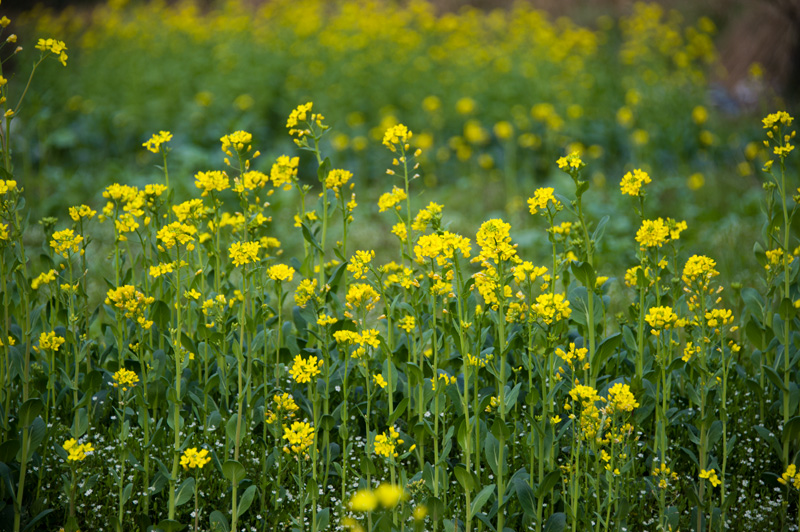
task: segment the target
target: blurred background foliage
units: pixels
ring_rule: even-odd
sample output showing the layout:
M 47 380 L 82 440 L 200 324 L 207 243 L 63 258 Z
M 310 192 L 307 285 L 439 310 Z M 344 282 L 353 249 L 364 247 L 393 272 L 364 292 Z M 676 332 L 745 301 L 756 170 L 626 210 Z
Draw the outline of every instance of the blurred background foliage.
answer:
M 54 62 L 41 69 L 13 126 L 15 171 L 37 216 L 66 216 L 66 205 L 99 204 L 102 188 L 113 182 L 143 185 L 159 178 L 158 162 L 141 146 L 155 131 L 168 130 L 174 134 L 170 165 L 179 196 L 188 190 L 197 171 L 221 168 L 220 136 L 242 128 L 253 133 L 264 172 L 280 154 L 297 152 L 284 127 L 290 109 L 309 100 L 333 127 L 323 148 L 335 166 L 353 171 L 359 186 L 358 232 L 364 247 L 381 247 L 374 224 L 391 225 L 392 221 L 377 216 L 376 199 L 392 185 L 384 170 L 392 163 L 379 143 L 387 127 L 402 122 L 414 132 L 414 144 L 422 150 L 420 177 L 413 189 L 427 188 L 425 200 L 442 202 L 453 229 L 471 235 L 482 220 L 496 215 L 511 220 L 521 246 L 536 248 L 547 236 L 527 213 L 525 199 L 546 182 L 567 193 L 554 160 L 569 151 L 581 151 L 593 186 L 592 219 L 612 214 L 601 252 L 611 264 L 626 265 L 633 259 L 632 237 L 637 225 L 630 204 L 619 195 L 619 178 L 631 168 L 644 168 L 655 179 L 647 217 L 668 216 L 689 222 L 686 244 L 690 251 L 712 255 L 733 281 L 752 270 L 737 243 L 755 241 L 763 220 L 759 208 L 761 169 L 765 157 L 757 118 L 787 105 L 780 93 L 793 83 L 797 27 L 785 22 L 797 2 L 673 2 L 669 5 L 635 2 L 474 2 L 475 7 L 454 1 L 192 0 L 138 2 L 113 0 L 106 2 L 52 2 L 19 12 L 12 22 L 24 50 L 3 67 L 20 91 L 34 57 L 35 38 L 52 37 L 66 41 L 70 58 L 66 68 Z M 748 47 L 739 44 L 755 36 L 741 22 L 760 18 L 775 21 L 771 35 Z M 281 215 L 282 199 L 275 197 L 275 231 L 291 229 L 291 214 Z M 301 180 L 316 181 L 314 161 L 302 156 Z

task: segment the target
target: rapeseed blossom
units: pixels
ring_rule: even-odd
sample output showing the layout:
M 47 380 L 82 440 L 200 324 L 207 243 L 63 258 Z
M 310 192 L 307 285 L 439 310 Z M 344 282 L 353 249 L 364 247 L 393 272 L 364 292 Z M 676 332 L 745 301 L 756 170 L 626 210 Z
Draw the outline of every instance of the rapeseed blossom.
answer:
M 318 284 L 317 279 L 303 279 L 296 288 L 294 295 L 295 304 L 304 309 L 310 299 L 315 296 Z
M 375 256 L 375 250 L 359 250 L 352 256 L 347 267 L 347 271 L 353 274 L 353 278 L 357 280 L 361 279 L 365 276 L 369 269 L 369 265 Z
M 800 473 L 797 472 L 797 468 L 795 464 L 789 464 L 785 472 L 778 478 L 778 482 L 784 485 L 788 485 L 790 484 L 797 489 L 800 489 Z
M 56 279 L 57 275 L 56 270 L 52 269 L 47 272 L 44 272 L 35 278 L 31 283 L 31 288 L 36 291 L 42 285 L 48 284 Z
M 396 457 L 400 454 L 396 451 L 396 446 L 400 445 L 405 442 L 399 438 L 399 434 L 393 426 L 389 427 L 389 431 L 379 434 L 375 436 L 375 452 L 378 456 L 382 456 L 388 458 Z
M 58 59 L 65 67 L 68 56 L 66 53 L 67 48 L 64 42 L 62 41 L 51 38 L 40 38 L 35 46 L 35 48 L 44 52 L 51 53 L 58 56 Z
M 299 157 L 291 157 L 283 155 L 278 157 L 277 161 L 272 165 L 270 172 L 270 177 L 273 187 L 285 190 L 290 190 L 293 182 L 297 179 L 299 161 Z
M 408 140 L 412 137 L 412 133 L 404 124 L 398 124 L 387 129 L 384 135 L 382 143 L 394 153 L 396 150 L 396 145 L 401 145 L 403 150 L 404 151 L 408 150 Z
M 50 245 L 54 250 L 58 254 L 65 258 L 69 258 L 70 253 L 79 253 L 81 250 L 81 244 L 83 241 L 83 236 L 74 233 L 73 229 L 64 229 L 64 230 L 53 233 Z
M 56 353 L 65 342 L 65 339 L 54 332 L 41 332 L 39 339 L 39 346 L 34 346 L 34 350 L 38 351 L 43 350 L 51 350 Z
M 610 412 L 632 412 L 635 408 L 639 407 L 639 404 L 632 393 L 629 385 L 621 383 L 616 383 L 608 390 L 608 408 Z
M 545 188 L 539 188 L 534 191 L 534 196 L 528 199 L 528 203 L 530 212 L 534 216 L 537 212 L 541 211 L 545 213 L 550 205 L 556 210 L 560 210 L 561 204 L 554 196 L 554 189 L 549 187 Z
M 649 308 L 645 319 L 653 330 L 653 334 L 657 334 L 662 330 L 667 330 L 677 326 L 681 326 L 680 320 L 678 318 L 671 307 L 663 306 L 659 307 L 653 307 Z
M 230 184 L 229 179 L 226 173 L 221 171 L 210 171 L 204 172 L 202 171 L 195 174 L 195 187 L 202 190 L 201 197 L 205 197 L 211 192 L 220 192 L 229 188 L 230 188 Z
M 154 304 L 155 298 L 146 296 L 131 285 L 125 285 L 114 289 L 109 289 L 105 300 L 105 304 L 110 305 L 124 312 L 125 317 L 135 320 L 143 329 L 149 329 L 154 323 L 143 316 L 148 305 Z
M 153 153 L 159 153 L 161 150 L 161 145 L 165 144 L 171 140 L 173 136 L 169 131 L 161 131 L 155 134 L 147 141 L 142 144 L 147 150 Z
M 69 215 L 72 220 L 76 222 L 80 221 L 82 219 L 91 220 L 97 213 L 97 211 L 92 209 L 86 205 L 81 205 L 78 207 L 73 207 L 75 206 L 69 208 Z
M 251 150 L 252 134 L 245 131 L 239 130 L 220 138 L 221 146 L 222 151 L 229 156 L 233 156 L 233 149 L 237 154 L 242 155 Z
M 76 440 L 73 438 L 66 441 L 62 446 L 68 453 L 68 460 L 72 462 L 78 461 L 82 461 L 86 458 L 87 454 L 94 451 L 92 443 L 78 444 Z
M 291 282 L 293 278 L 295 272 L 294 268 L 288 266 L 283 264 L 276 264 L 269 267 L 267 271 L 267 276 L 271 279 L 275 281 L 282 282 Z
M 378 204 L 380 213 L 391 208 L 395 208 L 400 209 L 399 203 L 407 198 L 407 195 L 404 190 L 396 186 L 393 186 L 392 191 L 382 194 L 379 198 Z
M 211 458 L 207 449 L 202 449 L 198 452 L 197 448 L 187 448 L 184 452 L 180 459 L 180 465 L 185 469 L 183 470 L 198 468 L 202 469 L 204 465 L 210 462 Z
M 268 410 L 265 414 L 265 422 L 268 424 L 273 424 L 280 417 L 281 419 L 294 417 L 299 408 L 291 395 L 287 393 L 284 393 L 280 395 L 274 395 L 273 398 L 274 410 Z
M 282 439 L 287 440 L 289 444 L 283 448 L 284 452 L 291 452 L 295 454 L 300 454 L 305 452 L 313 444 L 315 435 L 313 427 L 309 423 L 296 421 L 289 427 L 283 426 L 284 432 Z
M 637 197 L 641 195 L 641 189 L 642 185 L 651 183 L 651 178 L 647 173 L 639 169 L 636 169 L 631 172 L 627 172 L 623 177 L 620 183 L 621 193 Z
M 639 243 L 642 250 L 654 247 L 660 247 L 669 240 L 669 228 L 661 217 L 655 220 L 643 220 L 642 224 L 636 235 L 636 241 Z
M 135 386 L 139 381 L 138 375 L 134 372 L 125 368 L 122 368 L 113 374 L 113 381 L 112 385 L 116 388 L 121 387 L 123 392 L 127 391 L 129 387 Z
M 318 360 L 316 356 L 310 356 L 306 359 L 303 359 L 301 355 L 297 354 L 295 357 L 290 373 L 297 383 L 306 383 L 311 382 L 313 378 L 320 374 L 320 369 L 324 362 L 324 360 L 320 359 Z
M 533 312 L 545 323 L 549 325 L 569 317 L 572 311 L 568 301 L 563 294 L 554 294 L 546 293 L 537 297 L 535 305 L 532 308 Z
M 708 470 L 702 469 L 699 475 L 699 479 L 707 479 L 711 483 L 714 488 L 721 484 L 721 480 L 719 479 L 715 470 L 714 469 Z
M 229 254 L 234 266 L 241 266 L 260 261 L 258 254 L 260 247 L 260 243 L 256 241 L 249 242 L 236 242 L 231 245 L 229 249 Z

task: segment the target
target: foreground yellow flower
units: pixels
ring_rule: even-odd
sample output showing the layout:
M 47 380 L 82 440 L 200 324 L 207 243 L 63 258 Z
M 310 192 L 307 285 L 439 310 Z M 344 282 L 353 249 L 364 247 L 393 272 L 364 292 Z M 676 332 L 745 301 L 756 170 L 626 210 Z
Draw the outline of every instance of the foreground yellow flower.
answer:
M 69 258 L 70 253 L 79 253 L 81 244 L 83 242 L 83 238 L 80 234 L 75 234 L 72 229 L 65 229 L 65 230 L 54 232 L 50 244 L 54 251 L 65 258 Z
M 312 445 L 314 440 L 314 429 L 309 423 L 303 422 L 295 422 L 289 427 L 284 427 L 283 439 L 288 440 L 288 446 L 284 447 L 284 451 L 298 454 L 302 453 Z
M 408 140 L 412 137 L 412 133 L 404 124 L 400 124 L 388 128 L 383 137 L 383 145 L 390 149 L 392 152 L 396 151 L 395 145 L 400 145 L 404 153 L 408 148 Z
M 701 479 L 707 479 L 711 483 L 714 488 L 721 484 L 721 480 L 719 479 L 715 470 L 711 469 L 712 470 L 701 470 L 699 477 Z
M 352 511 L 359 512 L 369 512 L 374 510 L 378 504 L 378 499 L 376 494 L 370 489 L 360 489 L 352 496 L 349 502 L 349 506 Z
M 161 149 L 161 145 L 169 142 L 172 138 L 172 134 L 168 131 L 161 131 L 155 134 L 147 141 L 142 144 L 147 150 L 153 153 L 158 153 Z
M 185 470 L 191 468 L 191 469 L 198 468 L 202 469 L 204 465 L 210 462 L 209 450 L 203 449 L 198 452 L 196 448 L 187 448 L 184 452 L 180 460 L 180 464 Z
M 260 246 L 259 242 L 254 241 L 252 242 L 236 242 L 231 245 L 229 249 L 229 254 L 232 261 L 235 266 L 240 266 L 259 261 L 258 253 Z
M 283 264 L 275 264 L 277 265 L 270 266 L 267 271 L 267 275 L 270 279 L 281 282 L 291 282 L 293 278 L 295 271 L 293 268 Z
M 63 444 L 63 448 L 68 452 L 68 461 L 73 462 L 78 461 L 82 461 L 86 458 L 87 454 L 93 452 L 94 449 L 91 443 L 80 444 L 79 445 L 75 439 L 69 439 Z
M 51 350 L 56 353 L 65 342 L 65 339 L 54 332 L 41 332 L 39 340 L 39 346 L 34 346 L 34 350 L 38 351 L 43 350 Z
M 123 392 L 127 391 L 128 387 L 134 387 L 139 381 L 138 375 L 136 373 L 125 368 L 122 368 L 113 374 L 113 385 L 115 388 L 122 387 Z
M 318 360 L 316 356 L 310 356 L 306 359 L 304 359 L 299 354 L 295 356 L 293 365 L 290 371 L 290 373 L 297 383 L 306 383 L 311 381 L 314 377 L 320 373 L 320 369 L 324 362 L 324 360 L 320 359 Z
M 66 52 L 67 48 L 64 42 L 62 41 L 51 38 L 39 38 L 35 48 L 44 52 L 51 53 L 57 55 L 60 62 L 65 66 L 68 58 Z
M 557 211 L 561 206 L 560 202 L 554 197 L 554 189 L 549 187 L 534 190 L 534 196 L 528 199 L 528 202 L 530 213 L 534 215 L 541 210 L 544 214 L 548 209 L 548 205 L 552 205 Z
M 651 183 L 651 178 L 647 173 L 639 169 L 635 169 L 633 172 L 629 172 L 624 175 L 620 183 L 620 186 L 622 194 L 626 194 L 632 196 L 640 196 L 642 185 Z

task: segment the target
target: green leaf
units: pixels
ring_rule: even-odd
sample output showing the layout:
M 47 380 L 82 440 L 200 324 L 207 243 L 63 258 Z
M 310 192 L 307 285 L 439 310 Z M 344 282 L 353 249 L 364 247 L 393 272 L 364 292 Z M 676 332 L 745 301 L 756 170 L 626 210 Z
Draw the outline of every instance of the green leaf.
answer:
M 533 491 L 528 482 L 523 481 L 519 481 L 514 483 L 517 496 L 524 513 L 527 517 L 531 518 L 535 516 L 535 511 L 534 507 L 535 501 L 535 496 Z
M 216 510 L 211 513 L 209 517 L 210 527 L 211 532 L 230 532 L 230 526 L 225 515 L 221 511 Z
M 184 504 L 190 500 L 194 492 L 195 485 L 195 481 L 194 477 L 189 477 L 181 484 L 178 490 L 175 503 L 177 507 Z
M 769 381 L 778 388 L 781 392 L 788 392 L 784 385 L 783 381 L 774 369 L 768 365 L 764 365 L 763 369 Z
M 555 469 L 547 474 L 541 483 L 537 488 L 536 493 L 536 498 L 541 498 L 552 490 L 559 481 L 561 477 L 561 472 L 559 469 Z
M 580 281 L 582 285 L 586 287 L 589 291 L 593 291 L 596 283 L 596 275 L 594 270 L 591 265 L 585 262 L 573 261 L 571 263 L 571 269 L 576 278 Z
M 45 509 L 38 514 L 30 521 L 27 524 L 23 529 L 22 532 L 25 532 L 32 529 L 33 525 L 34 525 L 39 521 L 55 510 L 53 509 Z
M 44 403 L 38 398 L 33 398 L 24 402 L 20 408 L 19 420 L 22 427 L 27 427 L 31 425 L 36 417 L 37 417 L 44 407 Z
M 545 525 L 543 532 L 563 532 L 566 527 L 566 514 L 561 512 L 557 512 L 550 516 Z
M 157 528 L 163 530 L 163 532 L 180 532 L 186 526 L 174 520 L 165 519 L 158 523 Z
M 605 231 L 605 227 L 608 222 L 610 218 L 609 215 L 604 215 L 598 223 L 598 224 L 591 237 L 592 240 L 596 243 L 601 240 L 603 235 Z
M 596 349 L 594 359 L 591 363 L 593 370 L 597 367 L 597 372 L 604 365 L 606 361 L 616 350 L 622 342 L 622 336 L 620 333 L 616 333 L 604 339 Z
M 302 223 L 301 226 L 304 239 L 311 244 L 321 253 L 323 252 L 320 245 L 312 234 L 306 223 Z
M 233 484 L 237 485 L 245 478 L 246 472 L 244 466 L 236 460 L 227 460 L 222 467 L 223 476 Z
M 387 422 L 387 426 L 393 425 L 396 420 L 404 413 L 409 403 L 409 398 L 405 396 L 395 408 L 394 412 L 392 414 L 389 418 Z
M 471 473 L 465 470 L 465 468 L 460 465 L 456 465 L 454 469 L 455 476 L 465 492 L 471 492 L 474 488 L 475 483 Z
M 470 508 L 469 514 L 469 518 L 472 519 L 475 515 L 483 506 L 487 502 L 489 498 L 494 492 L 495 488 L 495 484 L 491 484 L 486 486 L 477 494 L 475 498 L 472 502 Z
M 248 510 L 252 503 L 257 489 L 255 485 L 251 485 L 251 486 L 247 488 L 241 497 L 237 511 L 237 517 L 240 517 Z

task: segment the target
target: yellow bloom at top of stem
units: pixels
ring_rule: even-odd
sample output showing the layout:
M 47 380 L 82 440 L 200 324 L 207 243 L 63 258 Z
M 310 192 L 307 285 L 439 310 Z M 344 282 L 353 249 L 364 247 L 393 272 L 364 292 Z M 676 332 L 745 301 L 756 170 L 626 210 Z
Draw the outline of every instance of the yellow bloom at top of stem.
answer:
M 312 378 L 321 373 L 320 369 L 324 362 L 324 360 L 320 359 L 318 360 L 316 356 L 310 356 L 306 359 L 303 359 L 301 355 L 297 354 L 295 357 L 290 373 L 297 383 L 304 383 L 311 382 Z
M 207 196 L 210 192 L 219 192 L 230 188 L 230 184 L 229 179 L 226 173 L 221 171 L 214 171 L 202 172 L 202 171 L 195 174 L 195 187 L 202 190 L 201 196 L 203 197 Z
M 339 192 L 349 181 L 353 176 L 352 172 L 340 169 L 332 169 L 325 178 L 325 187 L 335 192 L 337 199 L 339 196 Z
M 800 475 L 797 471 L 797 468 L 795 464 L 789 464 L 785 472 L 781 476 L 778 480 L 778 482 L 784 485 L 788 485 L 790 484 L 797 489 L 800 489 Z
M 347 267 L 347 271 L 353 274 L 353 278 L 357 280 L 365 277 L 371 262 L 375 255 L 375 250 L 358 250 L 351 258 Z
M 375 436 L 375 451 L 376 455 L 386 457 L 388 458 L 397 457 L 396 446 L 404 443 L 396 429 L 393 427 L 389 427 L 389 431 L 379 434 Z
M 396 145 L 402 146 L 404 152 L 409 149 L 408 140 L 412 137 L 412 133 L 404 124 L 397 124 L 399 125 L 392 126 L 388 128 L 384 135 L 382 143 L 394 153 L 396 150 Z
M 58 56 L 59 61 L 65 66 L 68 56 L 66 53 L 67 48 L 64 41 L 57 40 L 52 38 L 39 38 L 35 48 L 44 52 L 52 53 Z
M 635 408 L 639 407 L 639 404 L 632 393 L 629 385 L 621 383 L 616 383 L 608 390 L 608 409 L 612 412 L 632 412 Z
M 660 247 L 669 240 L 670 233 L 668 227 L 662 218 L 654 220 L 643 220 L 642 224 L 636 235 L 636 241 L 640 244 L 640 248 L 643 249 L 654 247 Z
M 380 301 L 380 296 L 370 285 L 362 283 L 351 284 L 348 290 L 346 297 L 347 305 L 348 309 L 361 308 L 367 311 L 372 310 L 376 303 Z
M 134 372 L 125 368 L 122 368 L 113 374 L 113 387 L 117 388 L 122 387 L 123 392 L 127 391 L 128 387 L 134 387 L 139 381 L 138 375 Z
M 412 229 L 416 231 L 425 231 L 429 226 L 437 229 L 440 223 L 443 209 L 443 206 L 434 202 L 430 202 L 424 209 L 421 209 L 415 217 L 412 223 Z
M 511 239 L 509 234 L 511 226 L 501 219 L 490 219 L 482 224 L 476 235 L 476 242 L 481 249 L 481 253 L 472 261 L 481 262 L 485 262 L 489 260 L 493 260 L 497 263 L 504 261 L 510 261 L 516 263 L 521 262 L 516 253 L 516 245 L 511 245 Z
M 379 212 L 383 212 L 391 208 L 395 207 L 399 210 L 400 208 L 399 203 L 407 198 L 405 191 L 394 185 L 392 191 L 381 195 L 378 202 Z
M 17 182 L 14 180 L 4 180 L 0 179 L 0 196 L 8 194 L 10 192 L 17 192 Z
M 721 479 L 720 481 L 715 470 L 714 469 L 708 470 L 702 469 L 699 475 L 699 479 L 707 479 L 711 483 L 714 488 L 721 484 Z
M 547 273 L 547 267 L 537 267 L 528 261 L 524 261 L 512 267 L 512 272 L 517 283 L 521 284 L 527 281 L 533 282 Z
M 35 278 L 31 283 L 31 288 L 36 291 L 41 285 L 48 284 L 56 279 L 57 273 L 55 269 L 52 269 L 47 272 L 44 272 Z
M 682 279 L 687 287 L 697 284 L 707 288 L 711 279 L 719 274 L 715 269 L 716 264 L 714 260 L 706 256 L 694 255 L 687 260 L 682 275 Z
M 547 211 L 549 205 L 552 205 L 555 210 L 560 210 L 561 204 L 554 196 L 554 188 L 548 187 L 542 187 L 534 191 L 534 196 L 527 200 L 530 212 L 533 216 L 534 215 L 541 210 L 544 215 Z
M 165 144 L 171 140 L 173 136 L 169 131 L 161 131 L 155 134 L 147 141 L 142 144 L 147 150 L 153 153 L 160 153 L 162 144 Z
M 242 155 L 248 152 L 252 149 L 252 134 L 245 131 L 239 130 L 224 136 L 220 138 L 221 146 L 222 151 L 229 156 L 233 156 L 234 154 L 231 150 L 235 151 L 237 154 Z
M 402 222 L 399 222 L 393 226 L 391 232 L 398 237 L 401 242 L 406 242 L 408 235 L 406 224 Z
M 54 332 L 41 332 L 39 339 L 39 346 L 34 346 L 34 350 L 38 351 L 43 350 L 51 350 L 56 353 L 65 342 L 65 339 Z
M 313 106 L 313 102 L 308 102 L 308 103 L 300 105 L 291 112 L 286 124 L 286 128 L 294 128 L 301 122 L 307 121 L 307 113 L 311 111 Z M 290 135 L 294 134 L 291 130 Z
M 573 370 L 575 362 L 583 362 L 588 354 L 588 349 L 584 347 L 578 348 L 576 349 L 574 341 L 569 344 L 569 350 L 565 352 L 562 348 L 556 348 L 556 355 L 567 363 Z
M 283 190 L 290 190 L 293 182 L 297 179 L 299 161 L 299 157 L 290 157 L 282 154 L 273 165 L 270 171 L 270 177 L 273 187 L 278 188 L 283 188 Z
M 763 128 L 768 130 L 775 128 L 777 124 L 785 125 L 786 126 L 790 126 L 793 121 L 793 117 L 784 111 L 778 111 L 778 112 L 770 114 L 762 120 Z
M 260 243 L 256 241 L 249 242 L 236 242 L 231 245 L 229 249 L 229 255 L 233 263 L 236 267 L 259 261 L 258 252 L 260 248 Z
M 204 465 L 210 462 L 211 458 L 207 449 L 202 449 L 199 451 L 195 448 L 187 448 L 184 452 L 180 460 L 180 465 L 185 469 L 183 470 L 198 468 L 202 469 Z
M 267 271 L 267 276 L 271 279 L 275 281 L 284 282 L 291 282 L 293 278 L 295 271 L 292 267 L 282 264 L 277 264 L 269 267 Z
M 404 330 L 409 334 L 416 326 L 416 321 L 414 317 L 410 315 L 406 315 L 398 322 L 398 327 Z
M 706 320 L 709 327 L 715 328 L 721 325 L 727 325 L 733 323 L 733 318 L 732 311 L 728 309 L 713 309 L 710 311 L 705 313 Z
M 318 283 L 316 279 L 303 279 L 299 284 L 295 291 L 294 297 L 295 301 L 295 304 L 302 308 L 304 308 L 310 299 L 315 296 Z
M 288 446 L 284 447 L 283 451 L 298 454 L 302 453 L 312 445 L 314 440 L 315 435 L 313 427 L 308 422 L 295 422 L 289 427 L 283 426 L 284 433 L 282 438 L 288 441 Z
M 377 386 L 383 389 L 387 386 L 387 382 L 384 378 L 382 374 L 375 374 L 377 375 L 373 375 L 373 383 Z
M 54 250 L 58 254 L 65 258 L 69 258 L 70 253 L 80 253 L 80 245 L 83 240 L 82 236 L 74 233 L 73 229 L 64 229 L 64 230 L 53 233 L 50 245 Z
M 570 397 L 575 401 L 580 401 L 583 406 L 593 405 L 593 404 L 601 399 L 596 389 L 590 386 L 582 385 L 576 385 L 569 392 Z
M 92 443 L 78 444 L 74 438 L 66 441 L 62 446 L 68 453 L 68 461 L 83 461 L 88 453 L 94 452 L 94 449 Z
M 553 294 L 547 293 L 538 296 L 532 309 L 535 314 L 547 324 L 550 325 L 563 319 L 569 318 L 572 311 L 569 305 L 569 301 L 565 298 L 564 294 Z
M 166 249 L 170 249 L 178 243 L 186 246 L 187 251 L 191 251 L 195 248 L 193 243 L 195 240 L 194 236 L 197 232 L 197 228 L 192 225 L 186 224 L 176 221 L 161 228 L 157 233 L 157 238 L 163 245 Z
M 76 222 L 82 219 L 88 220 L 93 218 L 97 213 L 97 211 L 92 209 L 86 205 L 81 205 L 77 207 L 69 207 L 69 214 L 71 219 Z
M 127 318 L 135 319 L 143 328 L 148 329 L 152 326 L 152 321 L 144 319 L 144 312 L 147 305 L 151 305 L 155 300 L 154 297 L 147 297 L 142 293 L 136 290 L 134 286 L 130 285 L 126 285 L 113 289 L 108 290 L 105 304 L 110 305 L 124 312 Z
M 179 222 L 186 222 L 188 219 L 199 220 L 206 216 L 205 207 L 201 198 L 195 198 L 173 206 L 172 209 L 175 214 Z
M 299 410 L 298 406 L 291 395 L 287 393 L 283 393 L 282 395 L 274 395 L 273 400 L 275 411 L 269 410 L 265 413 L 266 423 L 271 424 L 275 423 L 279 416 L 282 418 L 291 418 L 295 416 L 295 412 Z
M 678 318 L 671 307 L 663 306 L 649 308 L 645 319 L 652 329 L 655 335 L 661 330 L 670 329 L 677 325 L 680 326 Z
M 557 164 L 559 168 L 569 173 L 572 171 L 581 169 L 586 164 L 581 160 L 579 152 L 571 152 L 569 155 L 562 157 L 557 160 Z
M 651 178 L 647 173 L 639 169 L 636 169 L 631 172 L 627 172 L 623 177 L 620 183 L 621 193 L 638 197 L 640 194 L 642 185 L 651 183 Z

